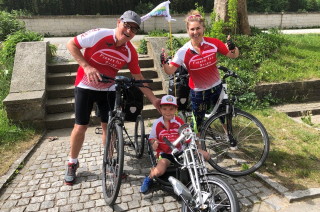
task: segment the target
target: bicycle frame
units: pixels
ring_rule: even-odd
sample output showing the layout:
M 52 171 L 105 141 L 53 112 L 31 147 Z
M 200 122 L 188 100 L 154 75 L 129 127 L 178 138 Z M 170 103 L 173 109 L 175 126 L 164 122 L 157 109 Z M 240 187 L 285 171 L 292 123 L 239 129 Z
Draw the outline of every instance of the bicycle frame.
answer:
M 172 149 L 172 154 L 177 163 L 181 165 L 181 170 L 186 169 L 188 170 L 190 177 L 192 186 L 195 192 L 196 199 L 192 196 L 189 190 L 178 180 L 171 176 L 169 177 L 169 181 L 173 187 L 174 191 L 177 195 L 182 197 L 183 200 L 190 210 L 193 211 L 190 206 L 186 200 L 190 200 L 196 204 L 196 208 L 203 210 L 208 207 L 205 203 L 212 194 L 207 192 L 203 193 L 201 189 L 200 176 L 204 178 L 204 180 L 208 180 L 207 176 L 208 172 L 203 155 L 199 151 L 196 142 L 200 140 L 196 137 L 196 133 L 192 132 L 192 130 L 189 124 L 185 124 L 180 127 L 179 132 L 181 128 L 182 129 L 181 133 L 178 139 L 172 143 L 165 138 L 164 140 L 168 146 Z M 188 146 L 183 153 L 179 158 L 183 158 L 183 163 L 179 162 L 175 155 L 179 151 L 175 147 L 179 142 L 184 140 L 191 140 Z M 224 176 L 226 175 L 220 174 Z

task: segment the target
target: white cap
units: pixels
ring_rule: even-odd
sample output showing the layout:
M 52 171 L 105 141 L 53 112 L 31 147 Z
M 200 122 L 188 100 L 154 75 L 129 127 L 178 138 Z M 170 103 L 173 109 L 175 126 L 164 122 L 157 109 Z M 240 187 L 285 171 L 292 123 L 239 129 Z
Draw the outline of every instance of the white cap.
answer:
M 176 98 L 174 96 L 170 95 L 166 95 L 164 96 L 163 96 L 161 100 L 160 105 L 174 105 L 174 106 L 178 107 L 176 100 Z

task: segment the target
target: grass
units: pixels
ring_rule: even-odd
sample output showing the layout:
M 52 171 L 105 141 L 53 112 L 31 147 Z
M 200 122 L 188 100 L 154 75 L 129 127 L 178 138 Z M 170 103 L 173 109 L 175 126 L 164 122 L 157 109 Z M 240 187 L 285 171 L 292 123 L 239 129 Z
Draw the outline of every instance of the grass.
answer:
M 283 35 L 288 42 L 281 46 L 278 52 L 274 53 L 271 57 L 264 61 L 258 69 L 261 75 L 261 81 L 266 82 L 285 82 L 298 81 L 317 78 L 320 78 L 320 34 L 307 34 L 303 35 Z
M 266 162 L 259 171 L 268 175 L 280 182 L 284 186 L 290 190 L 300 190 L 315 187 L 320 187 L 320 132 L 296 122 L 283 113 L 279 113 L 272 109 L 268 109 L 263 111 L 251 111 L 264 125 L 268 132 L 270 140 L 270 150 L 268 158 Z

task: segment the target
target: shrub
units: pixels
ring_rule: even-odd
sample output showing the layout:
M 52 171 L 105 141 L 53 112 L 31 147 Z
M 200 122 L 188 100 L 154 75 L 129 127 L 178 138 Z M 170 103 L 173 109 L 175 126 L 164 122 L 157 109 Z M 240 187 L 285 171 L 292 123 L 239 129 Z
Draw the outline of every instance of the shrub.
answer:
M 4 41 L 8 35 L 23 29 L 25 28 L 24 23 L 16 19 L 16 13 L 11 14 L 3 11 L 0 11 L 0 41 Z
M 12 66 L 14 61 L 14 57 L 16 49 L 16 45 L 20 42 L 40 41 L 43 40 L 43 35 L 27 30 L 23 29 L 21 30 L 9 35 L 8 36 L 4 42 L 2 43 L 2 47 L 0 51 L 0 66 L 2 65 L 8 69 L 12 69 Z
M 139 54 L 147 54 L 147 43 L 145 39 L 143 39 L 142 38 L 141 43 L 137 51 Z

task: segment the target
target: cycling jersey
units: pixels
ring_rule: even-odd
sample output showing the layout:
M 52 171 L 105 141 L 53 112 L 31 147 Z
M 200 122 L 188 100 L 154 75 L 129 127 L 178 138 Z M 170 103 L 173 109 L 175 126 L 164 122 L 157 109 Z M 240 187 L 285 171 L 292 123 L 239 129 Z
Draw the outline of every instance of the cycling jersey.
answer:
M 203 40 L 200 45 L 200 54 L 197 53 L 191 43 L 191 41 L 187 42 L 184 46 L 179 49 L 172 60 L 171 64 L 178 67 L 184 63 L 188 70 L 190 78 L 189 83 L 190 88 L 196 91 L 200 91 L 209 89 L 218 85 L 221 83 L 221 79 L 218 70 L 216 66 L 217 60 L 216 55 L 218 51 L 221 54 L 226 55 L 229 51 L 223 42 L 215 38 L 203 37 Z
M 152 129 L 149 136 L 149 140 L 154 140 L 152 139 L 157 138 L 159 142 L 158 148 L 156 149 L 157 153 L 157 158 L 161 152 L 162 153 L 171 154 L 171 150 L 169 146 L 164 142 L 163 137 L 166 137 L 170 142 L 174 142 L 179 136 L 178 130 L 180 126 L 184 124 L 183 120 L 176 116 L 175 116 L 170 120 L 169 125 L 169 129 L 167 130 L 164 123 L 163 116 L 162 116 L 153 123 Z M 175 147 L 177 147 L 180 152 L 182 148 L 182 147 L 180 143 Z
M 79 49 L 85 48 L 84 55 L 83 55 L 87 62 L 93 67 L 97 69 L 100 73 L 111 77 L 115 77 L 119 70 L 127 63 L 129 69 L 132 74 L 140 74 L 140 68 L 138 62 L 138 55 L 135 49 L 130 41 L 122 45 L 123 46 L 116 47 L 115 29 L 101 29 L 94 29 L 79 35 L 74 38 L 76 44 Z M 113 84 L 109 83 L 105 84 L 101 82 L 97 84 L 90 83 L 82 67 L 79 66 L 75 83 L 75 86 L 88 89 L 95 90 L 114 90 L 114 85 L 110 89 L 108 88 Z

